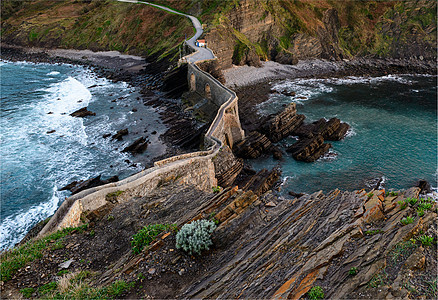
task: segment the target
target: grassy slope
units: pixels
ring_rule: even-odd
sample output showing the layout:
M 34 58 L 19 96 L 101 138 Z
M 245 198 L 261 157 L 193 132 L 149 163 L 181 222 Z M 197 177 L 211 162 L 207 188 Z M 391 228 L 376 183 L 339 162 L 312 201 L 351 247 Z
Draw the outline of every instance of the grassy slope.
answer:
M 1 1 L 2 17 L 2 41 L 9 43 L 26 46 L 55 47 L 100 50 L 116 50 L 127 53 L 150 56 L 159 54 L 163 57 L 167 55 L 175 55 L 177 47 L 184 39 L 185 35 L 190 36 L 194 33 L 190 22 L 187 18 L 169 14 L 146 5 L 123 3 L 109 0 L 99 1 L 41 0 L 28 2 L 7 1 Z

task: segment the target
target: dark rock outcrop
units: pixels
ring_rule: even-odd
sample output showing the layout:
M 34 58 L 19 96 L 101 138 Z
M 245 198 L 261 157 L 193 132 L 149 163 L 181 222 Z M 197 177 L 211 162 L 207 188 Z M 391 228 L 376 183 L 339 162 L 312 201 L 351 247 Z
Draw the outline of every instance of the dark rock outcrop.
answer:
M 213 162 L 215 167 L 215 175 L 217 179 L 217 185 L 221 187 L 226 187 L 231 186 L 234 182 L 236 178 L 242 170 L 244 165 L 242 158 L 236 158 L 233 154 L 228 146 L 224 146 L 215 158 L 213 158 Z
M 323 155 L 328 152 L 328 151 L 332 144 L 325 144 L 322 135 L 317 135 L 312 138 L 300 140 L 288 148 L 287 151 L 292 153 L 293 158 L 300 161 L 311 162 L 315 161 Z
M 105 180 L 101 180 L 101 175 L 98 176 L 87 180 L 74 181 L 67 185 L 61 188 L 60 190 L 67 190 L 71 191 L 72 195 L 80 192 L 87 189 L 98 186 L 113 182 L 115 182 L 119 181 L 119 180 L 118 176 L 114 176 L 109 178 Z
M 428 181 L 424 180 L 419 180 L 415 186 L 420 188 L 420 193 L 425 194 L 431 193 L 432 191 L 431 186 Z
M 265 193 L 271 189 L 278 180 L 280 178 L 281 172 L 279 169 L 275 168 L 270 171 L 266 169 L 261 170 L 256 174 L 250 178 L 243 188 L 243 190 L 247 191 L 251 190 L 255 194 L 259 196 Z
M 290 103 L 283 111 L 278 114 L 270 115 L 267 119 L 262 122 L 263 123 L 260 130 L 274 143 L 279 141 L 286 137 L 303 123 L 305 116 L 296 114 L 296 103 Z
M 233 150 L 237 157 L 253 159 L 259 157 L 262 153 L 266 153 L 271 149 L 272 145 L 271 141 L 264 135 L 256 131 L 252 131 L 242 140 L 238 142 L 233 146 Z
M 343 123 L 337 118 L 332 118 L 329 120 L 322 118 L 310 124 L 305 124 L 294 130 L 292 134 L 300 137 L 301 138 L 311 138 L 316 135 L 320 135 L 326 140 L 340 140 L 343 138 L 350 127 L 347 123 Z
M 133 142 L 132 144 L 126 147 L 121 151 L 124 152 L 130 152 L 133 154 L 140 154 L 144 152 L 147 148 L 149 140 L 147 140 L 143 137 L 141 137 Z
M 97 114 L 93 112 L 92 112 L 87 109 L 87 107 L 84 107 L 70 114 L 70 116 L 75 117 L 79 117 L 94 116 Z
M 127 128 L 123 129 L 122 129 L 117 132 L 117 133 L 112 136 L 112 139 L 123 140 L 123 136 L 127 135 L 129 133 Z

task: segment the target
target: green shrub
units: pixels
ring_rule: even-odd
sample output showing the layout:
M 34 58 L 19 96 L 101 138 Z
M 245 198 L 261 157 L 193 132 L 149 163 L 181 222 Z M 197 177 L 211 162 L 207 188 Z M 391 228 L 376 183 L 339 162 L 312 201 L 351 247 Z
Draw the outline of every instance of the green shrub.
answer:
M 418 207 L 417 212 L 418 217 L 420 217 L 424 216 L 425 212 L 423 208 L 419 208 Z
M 393 191 L 391 191 L 390 194 L 392 196 L 398 196 L 398 193 Z
M 406 225 L 411 224 L 414 220 L 415 219 L 409 216 L 407 217 L 406 217 L 402 219 L 400 220 L 402 221 L 400 221 L 402 225 Z
M 377 230 L 369 230 L 365 231 L 365 235 L 373 235 L 381 233 L 383 233 L 383 231 L 379 229 L 375 229 Z
M 212 232 L 215 230 L 216 226 L 213 221 L 203 220 L 198 220 L 189 224 L 185 224 L 177 234 L 176 239 L 176 249 L 182 249 L 190 254 L 190 255 L 194 253 L 200 254 L 203 249 L 208 250 L 212 244 L 211 237 Z
M 314 286 L 316 287 L 312 287 L 310 291 L 308 293 L 308 298 L 313 300 L 317 300 L 322 299 L 324 298 L 324 294 L 323 289 L 319 286 Z
M 405 201 L 411 205 L 414 206 L 418 201 L 418 199 L 416 198 L 407 198 Z
M 143 250 L 144 246 L 148 246 L 159 234 L 170 229 L 175 230 L 177 225 L 171 224 L 156 224 L 154 225 L 149 225 L 142 228 L 138 233 L 134 234 L 133 239 L 131 242 L 133 254 L 137 254 Z
M 373 193 L 369 193 L 368 195 L 367 193 L 368 199 L 369 199 L 375 195 Z
M 357 274 L 357 268 L 356 267 L 352 267 L 351 269 L 350 267 L 349 274 L 349 275 L 353 276 Z
M 426 200 L 420 200 L 420 202 L 418 206 L 420 208 L 424 210 L 428 210 L 432 208 L 432 203 L 431 203 Z
M 428 246 L 432 245 L 433 241 L 434 243 L 434 238 L 430 236 L 424 235 L 421 236 L 416 239 L 421 242 L 423 246 Z
M 212 187 L 213 193 L 217 193 L 221 192 L 221 187 L 219 186 L 214 186 Z
M 406 208 L 407 208 L 408 204 L 406 201 L 401 200 L 399 201 L 398 202 L 399 206 L 400 204 L 400 209 L 403 210 Z

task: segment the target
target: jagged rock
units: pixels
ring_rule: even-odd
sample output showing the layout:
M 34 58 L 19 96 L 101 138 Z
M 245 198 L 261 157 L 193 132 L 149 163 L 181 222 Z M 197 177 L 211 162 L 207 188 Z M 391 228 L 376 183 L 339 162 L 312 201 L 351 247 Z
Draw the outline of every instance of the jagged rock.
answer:
M 338 118 L 332 118 L 328 121 L 323 118 L 310 124 L 304 124 L 293 131 L 292 134 L 298 136 L 302 138 L 311 138 L 319 134 L 326 140 L 340 140 L 343 138 L 350 127 L 347 123 L 342 123 Z
M 305 116 L 296 114 L 296 103 L 290 103 L 283 111 L 278 114 L 268 116 L 267 120 L 264 121 L 262 127 L 261 125 L 260 131 L 266 135 L 273 143 L 277 142 L 286 137 L 303 123 Z
M 416 186 L 420 188 L 420 193 L 427 194 L 427 193 L 431 193 L 432 191 L 430 184 L 425 180 L 419 180 L 416 185 Z
M 127 135 L 129 133 L 127 128 L 119 130 L 116 134 L 112 136 L 112 139 L 123 140 L 123 136 Z
M 105 134 L 104 133 L 102 137 L 104 138 L 107 138 L 111 136 L 111 134 L 109 133 Z
M 326 153 L 327 153 L 332 144 L 325 144 L 322 135 L 318 135 L 312 138 L 300 140 L 288 148 L 287 151 L 292 153 L 293 158 L 300 161 L 311 162 L 315 161 Z
M 141 137 L 133 142 L 132 144 L 126 147 L 121 151 L 124 152 L 130 152 L 134 154 L 138 154 L 142 153 L 147 149 L 149 140 L 147 140 L 143 137 Z
M 70 116 L 75 117 L 82 117 L 91 116 L 95 116 L 96 114 L 90 111 L 88 111 L 87 107 L 84 107 L 70 114 Z
M 298 63 L 298 59 L 291 53 L 282 51 L 275 56 L 275 61 L 281 64 L 292 65 L 294 65 Z
M 271 148 L 271 152 L 273 156 L 273 158 L 277 160 L 281 160 L 283 156 L 283 154 L 281 150 L 277 147 L 276 146 L 272 146 Z
M 67 190 L 71 191 L 72 195 L 78 193 L 83 190 L 102 185 L 113 182 L 117 182 L 119 180 L 118 176 L 114 176 L 109 178 L 105 180 L 101 180 L 101 175 L 98 176 L 84 181 L 83 180 L 79 181 L 74 181 L 67 185 L 61 188 L 60 190 Z
M 213 158 L 213 162 L 215 167 L 215 175 L 217 179 L 217 185 L 222 187 L 226 187 L 231 186 L 238 175 L 239 175 L 243 168 L 243 160 L 240 158 L 236 158 L 233 154 L 228 146 L 224 146 L 215 158 Z
M 51 130 L 49 131 L 48 131 L 45 133 L 50 134 L 56 132 L 56 130 Z
M 252 131 L 242 140 L 238 142 L 233 146 L 233 150 L 237 157 L 245 158 L 249 158 L 253 159 L 259 157 L 262 153 L 266 152 L 271 149 L 272 145 L 271 141 L 263 134 L 256 131 Z
M 288 191 L 290 192 L 288 194 L 293 197 L 298 198 L 299 198 L 305 195 L 304 193 L 296 193 L 292 191 Z
M 274 168 L 273 170 L 269 171 L 267 169 L 263 169 L 253 176 L 251 178 L 246 184 L 242 190 L 252 190 L 255 194 L 259 196 L 265 193 L 272 188 L 272 187 L 278 180 L 280 178 L 281 172 L 279 169 Z

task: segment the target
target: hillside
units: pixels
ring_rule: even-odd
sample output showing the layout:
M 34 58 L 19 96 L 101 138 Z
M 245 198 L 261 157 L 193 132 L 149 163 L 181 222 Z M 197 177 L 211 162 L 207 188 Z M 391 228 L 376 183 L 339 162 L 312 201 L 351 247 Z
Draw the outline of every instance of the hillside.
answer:
M 56 299 L 125 298 L 135 299 L 192 298 L 262 298 L 323 299 L 321 298 L 350 299 L 431 299 L 437 297 L 437 241 L 436 212 L 437 204 L 419 194 L 419 188 L 387 193 L 382 190 L 343 192 L 336 190 L 326 194 L 320 192 L 295 198 L 277 198 L 269 191 L 264 194 L 259 190 L 241 190 L 236 187 L 229 187 L 217 193 L 205 193 L 192 186 L 180 186 L 177 179 L 165 182 L 153 192 L 141 197 L 119 202 L 122 191 L 112 194 L 112 204 L 102 209 L 91 211 L 81 216 L 85 224 L 78 228 L 68 228 L 36 241 L 31 241 L 1 255 L 1 299 L 32 298 Z M 196 219 L 213 219 L 218 226 L 212 235 L 213 244 L 210 249 L 191 255 L 175 246 L 176 238 L 175 228 Z M 161 226 L 163 230 L 144 238 L 144 249 L 137 251 L 140 239 L 134 235 L 145 226 Z M 163 224 L 175 224 L 166 228 Z
M 242 64 L 259 65 L 260 60 L 275 60 L 282 63 L 294 63 L 298 60 L 312 57 L 338 60 L 360 56 L 377 57 L 436 59 L 436 2 L 424 0 L 412 1 L 344 1 L 322 0 L 315 1 L 303 0 L 244 0 L 240 1 L 202 0 L 183 0 L 161 1 L 157 2 L 199 17 L 206 26 L 205 34 L 209 47 L 214 50 L 223 68 Z M 1 2 L 2 14 L 2 42 L 16 45 L 102 50 L 113 50 L 152 57 L 167 56 L 171 61 L 177 58 L 177 49 L 185 35 L 190 36 L 193 32 L 186 18 L 162 12 L 146 5 L 91 0 L 61 1 L 48 0 L 28 1 L 5 0 Z

